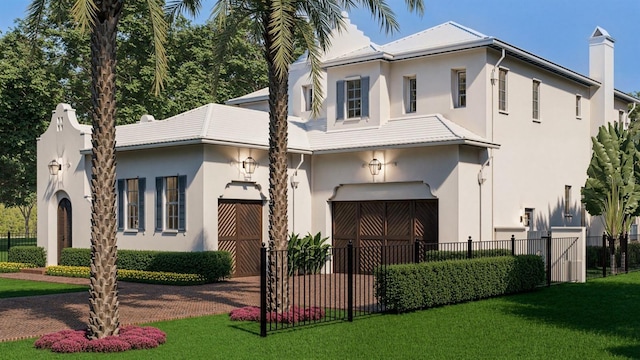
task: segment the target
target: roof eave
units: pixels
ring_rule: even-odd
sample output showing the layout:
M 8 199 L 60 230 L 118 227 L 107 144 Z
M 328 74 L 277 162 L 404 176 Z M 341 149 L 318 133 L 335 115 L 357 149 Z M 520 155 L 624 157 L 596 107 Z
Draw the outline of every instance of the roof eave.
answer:
M 615 89 L 614 92 L 614 97 L 618 98 L 618 99 L 632 103 L 640 104 L 640 99 L 625 93 L 619 90 Z
M 178 146 L 205 144 L 238 147 L 261 150 L 268 150 L 270 146 L 249 143 L 201 138 L 196 139 L 188 139 L 168 141 L 145 144 L 136 144 L 120 146 L 116 145 L 116 150 L 119 152 L 151 149 L 164 148 Z M 296 147 L 288 147 L 287 152 L 298 153 L 308 155 L 312 154 L 312 150 Z M 91 154 L 91 148 L 81 150 L 80 153 L 84 155 Z
M 324 149 L 313 149 L 313 155 L 353 152 L 354 151 L 387 149 L 392 148 L 396 149 L 399 148 L 405 148 L 428 147 L 435 146 L 458 145 L 466 145 L 476 147 L 494 149 L 499 149 L 501 145 L 494 143 L 477 140 L 465 139 L 455 139 L 453 140 L 435 141 L 400 144 L 376 145 L 352 146 L 342 148 Z

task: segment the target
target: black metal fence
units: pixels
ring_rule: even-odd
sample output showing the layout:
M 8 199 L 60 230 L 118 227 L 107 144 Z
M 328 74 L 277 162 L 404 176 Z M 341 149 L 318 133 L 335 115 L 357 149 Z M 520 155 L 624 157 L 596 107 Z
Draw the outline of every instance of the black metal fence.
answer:
M 16 246 L 37 246 L 37 237 L 31 237 L 27 234 L 20 234 L 22 235 L 17 237 L 10 232 L 6 232 L 6 236 L 0 236 L 0 262 L 4 262 L 8 261 L 8 253 L 10 248 Z
M 576 281 L 580 279 L 580 266 L 578 238 L 552 238 L 550 234 L 538 239 L 516 239 L 512 236 L 511 240 L 474 242 L 471 238 L 464 242 L 450 243 L 427 243 L 418 241 L 413 244 L 366 246 L 353 246 L 351 242 L 345 248 L 330 248 L 319 254 L 316 249 L 304 253 L 288 254 L 287 250 L 270 250 L 265 247 L 261 248 L 261 336 L 266 336 L 268 332 L 320 323 L 339 321 L 351 321 L 356 317 L 385 311 L 384 307 L 376 298 L 373 272 L 376 268 L 399 264 L 499 256 L 531 254 L 541 256 L 545 262 L 547 286 L 555 282 Z M 293 263 L 289 260 L 292 256 L 296 258 L 313 259 L 306 265 L 288 269 Z M 274 260 L 271 269 L 268 263 L 269 257 Z
M 605 235 L 600 236 L 588 236 L 586 243 L 586 258 L 587 278 L 596 278 L 623 273 L 640 270 L 640 242 L 637 235 L 622 235 L 616 238 Z

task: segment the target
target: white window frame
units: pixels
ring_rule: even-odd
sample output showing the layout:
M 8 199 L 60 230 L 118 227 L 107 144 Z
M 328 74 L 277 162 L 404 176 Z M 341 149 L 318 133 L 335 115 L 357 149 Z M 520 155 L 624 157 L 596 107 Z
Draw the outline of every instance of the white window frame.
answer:
M 455 108 L 465 108 L 467 104 L 467 73 L 466 69 L 459 69 L 454 71 L 455 77 L 454 81 L 455 87 Z
M 541 122 L 541 113 L 540 115 L 541 108 L 540 104 L 541 94 L 540 90 L 541 88 L 541 81 L 537 79 L 532 79 L 532 117 L 534 122 Z
M 409 76 L 404 76 L 404 109 L 406 114 L 416 113 L 417 109 L 417 79 L 415 75 Z
M 575 108 L 576 114 L 576 118 L 581 119 L 582 117 L 582 95 L 578 94 L 576 94 L 576 110 Z
M 302 86 L 302 110 L 305 111 L 311 111 L 313 106 L 313 89 L 312 85 L 304 85 L 306 86 Z
M 498 110 L 503 113 L 508 113 L 508 75 L 509 69 L 500 67 L 498 73 Z
M 356 78 L 352 79 L 345 79 L 345 93 L 346 119 L 357 119 L 362 117 L 362 82 L 361 78 Z
M 565 200 L 564 209 L 564 213 L 565 217 L 573 215 L 571 213 L 571 192 L 572 186 L 570 185 L 565 185 L 565 197 L 564 202 Z

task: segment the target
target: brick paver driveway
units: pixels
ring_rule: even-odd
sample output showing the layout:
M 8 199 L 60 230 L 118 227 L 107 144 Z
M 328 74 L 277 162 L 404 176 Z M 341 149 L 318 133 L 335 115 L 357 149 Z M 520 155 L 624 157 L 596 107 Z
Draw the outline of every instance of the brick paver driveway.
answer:
M 214 314 L 226 313 L 237 307 L 259 305 L 259 277 L 234 278 L 220 283 L 195 286 L 175 286 L 143 284 L 124 282 L 119 282 L 120 321 L 122 325 L 192 317 Z M 78 329 L 86 327 L 89 312 L 88 293 L 84 292 L 26 297 L 0 299 L 0 341 L 5 341 L 33 337 L 64 329 Z M 88 279 L 69 278 L 20 273 L 0 274 L 5 278 L 15 278 L 31 280 L 83 284 L 88 284 Z

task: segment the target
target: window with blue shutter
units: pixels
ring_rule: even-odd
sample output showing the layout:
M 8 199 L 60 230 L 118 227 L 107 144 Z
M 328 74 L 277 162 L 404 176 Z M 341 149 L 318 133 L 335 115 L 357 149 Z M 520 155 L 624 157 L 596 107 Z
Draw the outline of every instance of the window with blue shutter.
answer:
M 139 216 L 138 231 L 145 231 L 145 200 L 146 182 L 146 178 L 138 178 L 139 185 L 138 183 L 139 190 L 138 195 L 138 206 Z
M 186 229 L 186 179 L 187 179 L 186 175 L 182 175 L 178 177 L 178 231 L 185 231 Z
M 362 77 L 361 80 L 361 98 L 362 96 L 361 105 L 361 117 L 369 117 L 369 77 Z
M 156 178 L 156 231 L 171 230 L 186 231 L 186 189 L 187 179 L 186 175 L 162 177 Z
M 344 83 L 346 83 L 342 80 L 338 80 L 340 81 L 337 81 L 337 85 L 336 114 L 336 120 L 340 120 L 344 119 L 345 97 L 345 87 Z
M 125 180 L 123 179 L 119 179 L 117 180 L 118 202 L 118 207 L 117 211 L 118 217 L 118 230 L 124 230 L 124 188 Z
M 164 203 L 163 196 L 163 191 L 164 177 L 156 177 L 156 213 L 155 230 L 161 232 L 163 229 L 163 201 Z

